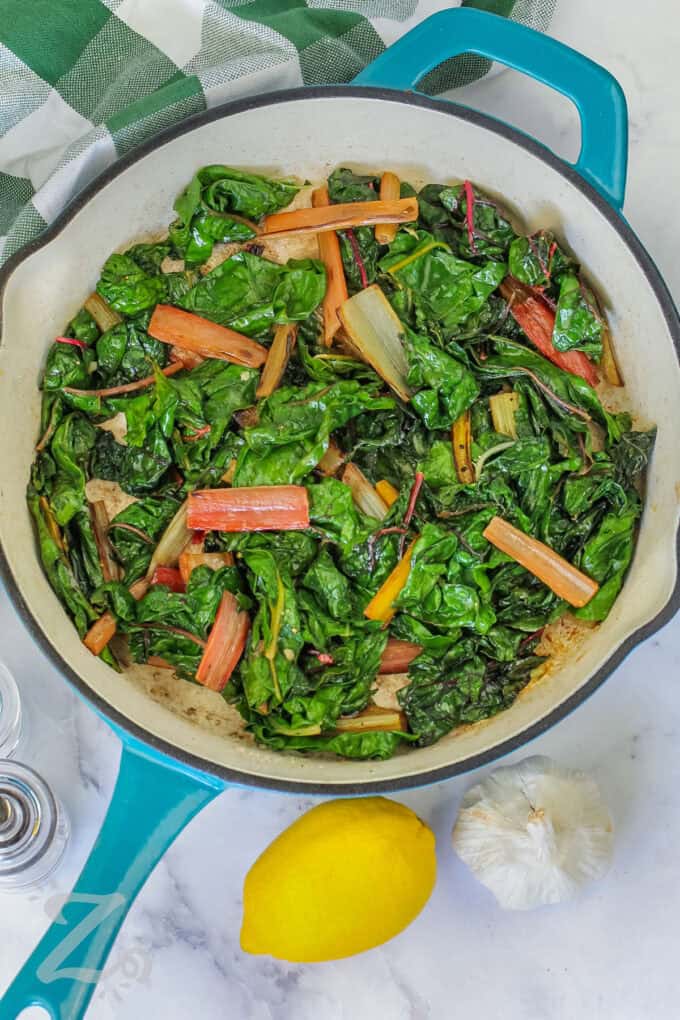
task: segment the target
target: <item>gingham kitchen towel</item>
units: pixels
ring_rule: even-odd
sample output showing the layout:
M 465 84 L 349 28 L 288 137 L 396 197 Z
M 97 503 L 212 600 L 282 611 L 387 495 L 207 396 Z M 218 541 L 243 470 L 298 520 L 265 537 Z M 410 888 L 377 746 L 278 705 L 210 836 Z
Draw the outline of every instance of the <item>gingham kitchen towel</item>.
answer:
M 505 15 L 545 31 L 557 0 L 275 0 L 0 0 L 0 263 L 47 226 L 81 187 L 119 156 L 159 130 L 203 109 L 237 97 L 294 86 L 348 82 L 369 62 L 406 31 L 437 10 L 462 4 Z M 461 57 L 432 72 L 422 84 L 422 89 L 434 95 L 485 75 L 490 64 L 476 57 Z

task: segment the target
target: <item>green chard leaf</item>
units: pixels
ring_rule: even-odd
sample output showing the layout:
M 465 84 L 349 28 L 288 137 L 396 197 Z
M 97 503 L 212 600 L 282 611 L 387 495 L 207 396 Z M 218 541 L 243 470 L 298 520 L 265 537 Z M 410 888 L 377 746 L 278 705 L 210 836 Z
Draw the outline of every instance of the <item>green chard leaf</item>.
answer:
M 558 245 L 553 234 L 548 231 L 540 231 L 527 237 L 518 237 L 513 240 L 508 250 L 508 272 L 521 282 L 531 287 L 546 288 L 551 292 L 565 274 L 577 272 L 578 267 L 574 260 Z
M 152 375 L 156 366 L 163 367 L 167 364 L 168 345 L 154 339 L 137 323 L 128 321 L 118 324 L 102 334 L 96 342 L 97 374 L 101 387 L 116 386 Z
M 41 385 L 44 391 L 60 390 L 64 387 L 87 388 L 90 383 L 90 376 L 87 366 L 79 349 L 71 345 L 55 342 L 49 349 Z
M 219 165 L 201 168 L 173 205 L 179 218 L 171 225 L 169 238 L 175 250 L 188 266 L 196 266 L 205 262 L 211 256 L 215 242 L 223 243 L 244 242 L 255 236 L 256 230 L 247 220 L 257 220 L 290 204 L 300 188 L 298 184 L 286 179 L 277 180 Z
M 97 437 L 91 465 L 91 469 L 93 477 L 117 482 L 124 491 L 134 495 L 139 495 L 155 490 L 173 462 L 167 440 L 158 426 L 154 426 L 148 432 L 143 446 L 130 446 L 119 444 L 108 431 L 102 431 Z
M 100 333 L 99 329 L 95 321 L 87 310 L 82 308 L 70 322 L 64 335 L 76 338 L 90 346 L 95 343 Z
M 443 243 L 427 232 L 401 230 L 378 265 L 382 273 L 388 274 L 398 289 L 391 299 L 396 311 L 403 318 L 410 316 L 416 328 L 427 328 L 433 323 L 447 335 L 453 335 L 463 329 L 471 318 L 482 310 L 506 275 L 506 268 L 503 262 L 486 261 L 480 266 L 459 258 Z
M 250 708 L 258 710 L 265 704 L 270 708 L 281 705 L 292 691 L 304 681 L 296 663 L 303 644 L 301 623 L 292 579 L 284 564 L 267 548 L 247 548 L 242 555 L 249 572 L 251 587 L 259 602 L 259 608 L 253 622 L 250 646 L 241 666 L 240 675 L 245 698 Z
M 532 654 L 511 663 L 487 663 L 479 656 L 464 657 L 469 653 L 463 644 L 462 648 L 454 646 L 452 654 L 441 657 L 423 655 L 416 659 L 409 671 L 411 683 L 399 692 L 398 696 L 419 746 L 426 746 L 435 742 L 456 726 L 472 723 L 494 715 L 510 706 L 531 677 L 531 672 L 543 661 Z
M 104 265 L 100 279 L 97 284 L 97 291 L 115 311 L 125 315 L 135 315 L 152 307 L 163 299 L 166 291 L 165 284 L 161 277 L 148 275 L 129 255 L 114 254 L 109 257 Z
M 285 207 L 293 200 L 300 188 L 299 182 L 287 178 L 275 179 L 221 165 L 210 165 L 199 170 L 187 188 L 176 200 L 174 208 L 178 215 L 186 222 L 192 217 L 202 198 L 209 208 L 221 212 L 234 212 L 251 219 L 258 219 Z
M 35 523 L 41 560 L 49 583 L 66 608 L 73 620 L 79 634 L 82 638 L 98 615 L 82 591 L 74 574 L 63 547 L 54 537 L 56 533 L 54 517 L 33 487 L 29 487 L 27 499 L 30 512 Z
M 623 485 L 629 484 L 643 473 L 653 452 L 657 431 L 656 427 L 645 431 L 636 432 L 632 431 L 624 432 L 617 443 L 613 445 L 610 452 L 617 480 Z
M 482 257 L 505 261 L 509 245 L 516 236 L 507 216 L 500 206 L 484 193 L 467 182 L 443 189 L 439 196 L 440 202 L 449 213 L 452 220 L 461 226 L 459 237 L 459 253 L 463 258 Z M 468 199 L 472 197 L 472 213 L 473 229 L 471 237 L 467 225 L 469 220 Z
M 65 529 L 65 534 L 68 550 L 70 565 L 82 591 L 91 598 L 104 580 L 89 507 L 84 505 L 71 519 Z
M 409 366 L 408 383 L 415 391 L 410 401 L 429 430 L 450 428 L 455 420 L 470 407 L 479 393 L 479 386 L 472 372 L 460 361 L 428 342 L 426 338 L 406 330 L 406 348 Z
M 378 263 L 380 256 L 380 247 L 375 239 L 374 228 L 369 226 L 360 226 L 349 230 L 338 232 L 342 260 L 349 293 L 350 295 L 375 282 L 378 274 Z
M 636 523 L 640 515 L 639 505 L 634 505 L 625 512 L 613 511 L 606 514 L 597 530 L 585 544 L 580 559 L 579 567 L 589 576 L 600 583 L 600 589 L 587 605 L 580 609 L 575 610 L 575 615 L 582 619 L 598 622 L 605 619 L 620 591 L 634 551 Z
M 241 251 L 222 262 L 199 280 L 178 303 L 187 310 L 251 336 L 263 336 L 276 324 L 306 319 L 323 300 L 326 287 L 326 276 L 323 264 L 315 260 L 291 260 L 283 266 L 245 251 Z
M 148 312 L 159 302 L 177 303 L 189 290 L 193 282 L 193 275 L 184 272 L 164 273 L 160 272 L 153 255 L 147 250 L 140 254 L 138 249 L 154 247 L 140 245 L 125 254 L 112 254 L 105 263 L 96 290 L 114 310 L 122 315 L 136 317 Z
M 314 592 L 317 600 L 327 614 L 339 621 L 351 613 L 354 600 L 351 586 L 349 580 L 336 566 L 327 547 L 323 547 L 320 551 L 314 562 L 303 577 L 302 582 L 304 586 Z
M 186 267 L 196 267 L 206 262 L 213 253 L 215 243 L 243 243 L 254 237 L 256 233 L 254 227 L 243 221 L 227 214 L 212 211 L 203 205 L 193 216 L 189 224 L 185 224 L 179 219 L 170 224 L 169 237 L 176 254 L 182 258 Z
M 311 751 L 317 753 L 333 753 L 349 759 L 371 759 L 384 760 L 392 757 L 401 743 L 413 740 L 409 734 L 398 732 L 379 732 L 357 733 L 345 732 L 322 736 L 285 736 L 273 733 L 260 724 L 252 727 L 258 740 L 276 750 Z
M 310 520 L 316 531 L 345 550 L 350 550 L 366 540 L 374 527 L 374 522 L 361 513 L 354 503 L 351 491 L 343 482 L 333 478 L 327 478 L 316 484 L 307 485 L 310 503 Z
M 516 235 L 506 215 L 500 206 L 478 189 L 468 183 L 451 186 L 427 184 L 418 195 L 421 223 L 438 238 L 445 241 L 463 259 L 483 257 L 503 262 L 506 258 L 509 247 Z M 472 222 L 472 238 L 469 230 L 467 201 L 470 193 L 473 199 Z
M 154 243 L 139 243 L 126 250 L 125 255 L 130 258 L 148 275 L 157 275 L 161 273 L 161 266 L 164 260 L 171 255 L 172 247 L 168 240 Z
M 464 563 L 466 556 L 456 555 L 460 540 L 455 533 L 435 524 L 426 524 L 415 544 L 408 581 L 398 597 L 395 604 L 430 627 L 449 629 L 466 628 L 485 635 L 495 622 L 495 615 L 490 606 L 486 604 L 475 584 L 464 583 Z
M 236 485 L 284 484 L 300 481 L 316 467 L 327 448 L 331 433 L 346 424 L 350 419 L 367 410 L 391 409 L 394 405 L 394 398 L 377 396 L 375 387 L 370 387 L 353 380 L 341 380 L 331 385 L 324 386 L 314 382 L 304 387 L 281 387 L 260 404 L 259 423 L 244 431 L 245 445 L 238 458 L 234 481 Z
M 606 427 L 610 443 L 618 442 L 626 428 L 626 419 L 606 411 L 594 389 L 582 378 L 561 369 L 521 343 L 501 336 L 489 337 L 495 353 L 477 364 L 477 373 L 494 378 L 510 378 L 524 375 L 536 385 L 536 377 L 542 386 L 540 391 L 550 403 L 553 411 L 576 431 L 587 432 L 587 416 Z M 585 412 L 586 418 L 577 412 Z
M 374 174 L 358 174 L 347 168 L 340 167 L 333 171 L 328 179 L 328 190 L 331 203 L 350 203 L 362 201 L 374 201 L 379 197 L 380 175 Z
M 83 508 L 85 499 L 85 487 L 88 475 L 89 460 L 96 442 L 96 431 L 87 419 L 75 413 L 66 416 L 56 430 L 50 446 L 50 452 L 56 467 L 56 473 L 52 480 L 49 498 L 57 523 L 62 527 L 69 523 L 73 516 Z
M 146 496 L 133 503 L 115 516 L 109 525 L 109 539 L 117 558 L 124 568 L 124 583 L 128 586 L 141 577 L 145 575 L 155 547 L 158 541 L 180 506 L 180 502 L 171 492 L 164 496 Z
M 581 350 L 594 360 L 599 361 L 602 355 L 602 344 L 603 322 L 596 305 L 594 296 L 587 286 L 574 274 L 564 274 L 561 280 L 552 339 L 554 347 L 560 351 Z

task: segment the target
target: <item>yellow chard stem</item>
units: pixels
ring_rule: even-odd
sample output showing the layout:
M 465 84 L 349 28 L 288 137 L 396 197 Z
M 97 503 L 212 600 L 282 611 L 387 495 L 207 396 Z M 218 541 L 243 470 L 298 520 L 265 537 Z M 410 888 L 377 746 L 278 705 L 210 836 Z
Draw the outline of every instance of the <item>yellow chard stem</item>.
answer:
M 514 440 L 518 439 L 515 421 L 515 414 L 519 406 L 519 394 L 512 391 L 495 394 L 489 398 L 489 405 L 494 429 L 498 434 L 507 436 Z
M 278 678 L 275 662 L 285 603 L 285 588 L 280 576 L 277 571 L 277 598 L 273 606 L 270 605 L 271 623 L 271 635 L 270 640 L 264 652 L 265 658 L 269 661 L 275 693 L 278 700 L 282 701 L 282 694 Z
M 364 615 L 370 619 L 379 621 L 385 624 L 390 622 L 396 611 L 393 603 L 407 583 L 409 577 L 413 552 L 417 539 L 414 539 L 409 548 L 368 604 L 364 611 Z
M 415 251 L 401 260 L 389 267 L 387 271 L 391 274 L 396 273 L 432 250 L 438 248 L 449 249 L 445 243 L 437 241 L 431 241 L 423 247 Z
M 393 505 L 399 497 L 399 492 L 388 480 L 382 479 L 376 483 L 375 488 L 379 495 L 387 505 L 389 508 Z
M 472 460 L 471 449 L 471 416 L 469 408 L 457 418 L 452 427 L 452 445 L 455 468 L 459 482 L 464 485 L 474 483 L 476 479 L 475 468 Z

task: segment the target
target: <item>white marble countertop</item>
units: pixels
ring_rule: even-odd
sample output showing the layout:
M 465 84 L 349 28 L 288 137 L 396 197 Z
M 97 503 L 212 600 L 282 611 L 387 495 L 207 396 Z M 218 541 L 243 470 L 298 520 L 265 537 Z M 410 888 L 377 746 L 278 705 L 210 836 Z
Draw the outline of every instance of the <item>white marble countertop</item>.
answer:
M 680 937 L 680 890 L 677 849 L 680 842 L 680 617 L 633 653 L 599 691 L 567 719 L 513 758 L 540 752 L 591 771 L 599 781 L 617 824 L 615 863 L 608 877 L 572 903 L 525 914 L 502 912 L 450 850 L 449 835 L 461 795 L 472 780 L 471 775 L 401 796 L 437 831 L 440 873 L 434 895 L 414 925 L 386 946 L 345 962 L 298 967 L 244 955 L 239 949 L 242 880 L 247 869 L 269 840 L 313 802 L 308 798 L 232 789 L 212 803 L 184 832 L 154 872 L 131 911 L 87 1016 L 93 1020 L 138 1020 L 157 1014 L 169 1020 L 381 1020 L 423 1020 L 470 1016 L 509 1020 L 669 1020 L 678 1016 L 677 948 Z M 631 111 L 631 153 L 626 213 L 679 300 L 680 152 L 680 22 L 674 0 L 647 0 L 643 9 L 631 0 L 561 0 L 552 33 L 610 68 L 624 87 Z M 54 786 L 70 814 L 73 836 L 64 862 L 48 888 L 30 896 L 0 896 L 0 990 L 6 987 L 46 927 L 49 897 L 70 889 L 96 836 L 113 786 L 119 751 L 118 740 L 72 692 L 30 641 L 6 596 L 0 593 L 0 654 L 30 693 L 33 737 L 30 758 Z M 464 101 L 514 122 L 564 155 L 574 155 L 577 145 L 576 118 L 567 102 L 511 72 L 469 89 Z

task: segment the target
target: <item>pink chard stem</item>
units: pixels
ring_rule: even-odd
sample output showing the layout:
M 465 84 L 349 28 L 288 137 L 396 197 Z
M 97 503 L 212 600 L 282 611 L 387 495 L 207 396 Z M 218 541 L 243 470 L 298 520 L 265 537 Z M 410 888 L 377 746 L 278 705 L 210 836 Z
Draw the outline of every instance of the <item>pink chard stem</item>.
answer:
M 471 252 L 476 255 L 478 252 L 475 242 L 474 212 L 475 200 L 472 184 L 469 180 L 464 180 L 463 186 L 466 202 L 466 220 L 469 244 Z
M 368 286 L 368 278 L 364 263 L 361 254 L 359 245 L 353 230 L 349 229 L 345 232 L 353 252 L 353 256 L 358 268 L 363 289 Z

